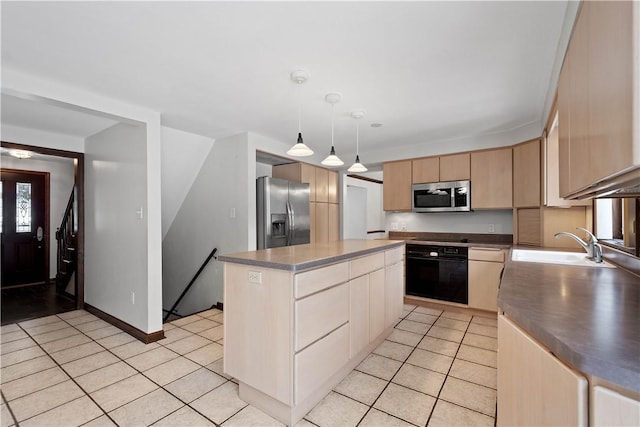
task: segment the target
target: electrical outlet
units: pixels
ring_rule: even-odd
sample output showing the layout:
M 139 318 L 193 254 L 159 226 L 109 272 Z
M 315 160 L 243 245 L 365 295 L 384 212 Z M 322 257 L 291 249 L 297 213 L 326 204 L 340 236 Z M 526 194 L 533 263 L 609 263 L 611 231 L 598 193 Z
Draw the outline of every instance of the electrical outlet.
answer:
M 401 223 L 400 226 L 401 231 L 406 231 L 406 223 Z
M 489 224 L 488 228 L 488 232 L 491 233 L 495 233 L 495 224 Z
M 236 208 L 231 208 L 230 211 L 230 218 L 236 218 Z
M 132 305 L 135 305 L 135 292 L 131 292 L 131 301 Z
M 248 274 L 248 282 L 251 283 L 257 284 L 261 284 L 261 272 L 249 271 Z
M 398 223 L 391 223 L 391 230 L 398 230 Z

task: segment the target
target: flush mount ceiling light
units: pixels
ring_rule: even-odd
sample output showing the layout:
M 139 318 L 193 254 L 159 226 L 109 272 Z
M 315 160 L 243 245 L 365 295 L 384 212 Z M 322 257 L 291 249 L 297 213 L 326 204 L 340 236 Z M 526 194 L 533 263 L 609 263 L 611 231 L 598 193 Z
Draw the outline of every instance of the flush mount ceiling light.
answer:
M 339 93 L 328 93 L 325 97 L 325 101 L 331 104 L 332 109 L 331 124 L 331 146 L 330 155 L 323 160 L 321 164 L 335 167 L 344 165 L 344 162 L 335 154 L 334 141 L 334 110 L 335 104 L 341 100 L 342 95 Z
M 356 158 L 354 163 L 348 170 L 348 172 L 365 172 L 368 170 L 365 166 L 360 163 L 359 154 L 359 119 L 364 117 L 364 111 L 355 111 L 350 114 L 352 118 L 356 119 Z
M 304 144 L 301 132 L 301 85 L 308 80 L 308 73 L 304 70 L 295 70 L 290 75 L 290 79 L 299 86 L 298 120 L 298 135 L 296 144 L 286 152 L 289 156 L 300 157 L 309 156 L 313 154 L 313 151 L 308 146 Z
M 28 151 L 22 150 L 10 150 L 9 153 L 10 155 L 19 159 L 27 159 L 32 157 L 32 153 Z

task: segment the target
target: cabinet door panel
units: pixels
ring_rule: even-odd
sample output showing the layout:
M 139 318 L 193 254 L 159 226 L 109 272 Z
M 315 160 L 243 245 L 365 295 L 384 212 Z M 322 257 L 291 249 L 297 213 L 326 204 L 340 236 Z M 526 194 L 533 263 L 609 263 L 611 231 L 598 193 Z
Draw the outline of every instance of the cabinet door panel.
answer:
M 459 154 L 449 155 L 440 157 L 440 163 L 439 167 L 440 173 L 439 181 L 447 181 L 470 180 L 470 153 L 461 153 Z
M 339 205 L 331 203 L 328 204 L 328 241 L 336 241 L 340 240 L 340 224 Z
M 540 184 L 541 180 L 541 173 L 540 140 L 534 140 L 517 146 L 513 148 L 513 203 L 514 207 L 536 207 L 540 205 L 540 200 L 541 188 Z
M 404 289 L 404 269 L 402 263 L 398 263 L 391 266 L 386 267 L 385 276 L 385 327 L 392 327 L 398 320 L 402 313 Z
M 314 202 L 315 208 L 315 234 L 315 243 L 324 243 L 329 241 L 329 205 L 330 204 L 326 203 Z
M 595 386 L 593 389 L 593 415 L 594 419 L 591 425 L 598 426 L 636 426 L 640 425 L 640 402 L 624 396 L 614 391 L 601 386 Z
M 306 183 L 310 183 L 310 201 L 315 203 L 316 199 L 316 176 L 315 167 L 309 164 L 301 163 L 300 166 L 300 182 Z
M 329 193 L 328 189 L 329 179 L 329 171 L 325 169 L 321 168 L 315 168 L 315 179 L 316 191 L 315 200 L 318 202 L 329 202 Z
M 531 425 L 542 426 L 558 426 L 562 425 L 587 426 L 588 421 L 587 412 L 588 396 L 586 378 L 563 364 L 548 351 L 501 314 L 498 318 L 498 404 L 497 425 L 502 426 Z
M 385 211 L 407 211 L 411 210 L 411 189 L 412 181 L 411 160 L 405 161 L 383 163 L 383 205 Z
M 473 209 L 499 209 L 512 208 L 512 148 L 505 148 L 504 149 L 488 150 L 471 153 L 471 191 L 472 193 L 471 202 Z
M 366 274 L 370 272 L 384 267 L 384 252 L 379 252 L 374 254 L 358 258 L 350 261 L 350 278 L 354 278 Z
M 365 275 L 349 281 L 349 302 L 350 306 L 349 315 L 350 337 L 350 357 L 353 357 L 368 345 L 369 341 L 369 327 L 370 323 L 369 314 L 369 276 Z
M 375 340 L 385 329 L 385 269 L 381 269 L 371 273 L 369 276 L 369 299 L 370 303 L 369 308 L 369 316 L 370 320 L 369 331 L 369 342 Z
M 430 157 L 428 158 L 424 158 L 412 160 L 412 183 L 425 183 L 438 182 L 440 173 L 439 170 L 439 157 Z
M 497 312 L 497 302 L 498 290 L 500 282 L 500 276 L 504 267 L 503 262 L 498 262 L 478 261 L 470 260 L 468 264 L 469 288 L 469 307 L 496 312 Z
M 328 199 L 329 203 L 339 203 L 339 199 L 338 195 L 339 191 L 339 179 L 338 172 L 332 171 L 328 171 Z

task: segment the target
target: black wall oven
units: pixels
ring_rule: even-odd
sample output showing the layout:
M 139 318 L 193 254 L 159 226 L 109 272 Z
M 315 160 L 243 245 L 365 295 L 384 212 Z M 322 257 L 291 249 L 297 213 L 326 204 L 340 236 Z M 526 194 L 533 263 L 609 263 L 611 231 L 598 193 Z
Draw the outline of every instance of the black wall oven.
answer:
M 464 304 L 468 304 L 468 248 L 466 247 L 406 244 L 406 294 L 416 296 L 453 302 Z

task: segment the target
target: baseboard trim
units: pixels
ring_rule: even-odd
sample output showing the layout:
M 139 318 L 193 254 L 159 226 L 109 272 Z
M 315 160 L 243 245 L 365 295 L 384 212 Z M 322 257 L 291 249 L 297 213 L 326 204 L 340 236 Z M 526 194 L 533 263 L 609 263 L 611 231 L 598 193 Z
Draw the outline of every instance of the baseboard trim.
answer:
M 148 334 L 137 328 L 93 306 L 85 302 L 84 305 L 84 309 L 90 313 L 109 323 L 125 332 L 144 343 L 147 344 L 164 339 L 164 330 L 158 331 Z

